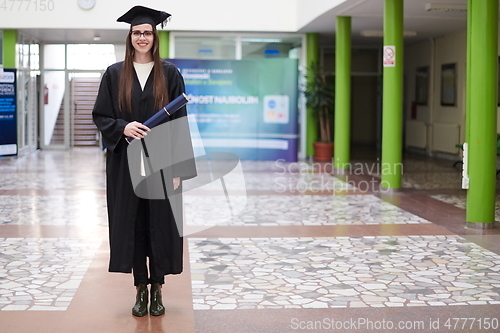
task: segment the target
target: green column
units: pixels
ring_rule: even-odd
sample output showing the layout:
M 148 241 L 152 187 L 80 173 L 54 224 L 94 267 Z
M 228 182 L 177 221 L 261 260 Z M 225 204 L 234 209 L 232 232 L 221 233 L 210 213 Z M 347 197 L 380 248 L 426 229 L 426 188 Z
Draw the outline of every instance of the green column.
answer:
M 306 113 L 306 156 L 314 156 L 313 148 L 313 144 L 317 139 L 318 131 L 316 118 L 313 114 L 313 110 L 307 108 Z M 319 35 L 316 33 L 306 33 L 306 64 L 307 68 L 308 68 L 319 63 Z
M 334 141 L 335 145 L 334 154 L 334 161 L 335 169 L 347 169 L 350 161 L 350 142 L 351 90 L 351 17 L 341 16 L 337 16 L 336 27 L 335 67 L 335 111 L 334 134 Z
M 469 189 L 467 195 L 466 218 L 467 226 L 475 228 L 493 228 L 495 209 L 496 168 L 497 114 L 497 83 L 498 11 L 498 0 L 469 1 L 470 19 L 470 46 L 469 77 L 470 88 L 468 97 L 470 109 L 469 130 L 469 152 L 468 156 L 469 172 Z
M 383 100 L 382 123 L 382 154 L 381 177 L 381 186 L 390 189 L 397 189 L 401 187 L 402 162 L 402 114 L 403 104 L 402 100 L 403 94 L 403 0 L 385 0 L 384 13 L 384 56 L 383 79 Z
M 158 30 L 159 39 L 160 39 L 159 47 L 160 57 L 165 59 L 170 58 L 169 49 L 170 35 L 170 31 Z
M 465 120 L 465 137 L 464 142 L 467 143 L 469 142 L 469 134 L 470 126 L 469 122 L 470 118 L 470 72 L 471 68 L 470 64 L 471 56 L 471 51 L 470 53 L 471 47 L 470 45 L 471 41 L 471 32 L 472 30 L 471 25 L 472 19 L 471 21 L 471 17 L 472 0 L 468 0 L 467 21 L 467 29 L 466 62 L 466 92 L 465 111 L 466 115 Z
M 17 34 L 17 30 L 7 29 L 9 30 L 3 30 L 3 44 L 4 62 L 3 64 L 4 68 L 16 68 L 16 52 Z

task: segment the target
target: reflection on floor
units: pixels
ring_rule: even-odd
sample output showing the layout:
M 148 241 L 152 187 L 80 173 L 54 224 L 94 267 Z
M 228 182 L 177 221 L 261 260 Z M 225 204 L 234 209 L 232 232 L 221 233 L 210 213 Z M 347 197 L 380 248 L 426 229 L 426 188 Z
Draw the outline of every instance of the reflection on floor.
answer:
M 3 332 L 254 332 L 327 331 L 334 321 L 344 322 L 344 331 L 372 332 L 381 330 L 375 325 L 392 323 L 394 332 L 412 332 L 418 322 L 420 332 L 442 332 L 454 329 L 445 323 L 453 318 L 475 318 L 469 325 L 470 331 L 497 332 L 500 328 L 500 230 L 465 230 L 465 193 L 460 188 L 460 171 L 449 162 L 408 155 L 404 159 L 403 191 L 386 194 L 378 188 L 379 161 L 371 154 L 357 156 L 348 175 L 331 174 L 331 165 L 318 163 L 251 162 L 242 161 L 247 191 L 246 206 L 238 216 L 214 221 L 209 197 L 185 196 L 187 226 L 215 225 L 185 237 L 184 273 L 167 277 L 163 292 L 167 312 L 164 316 L 136 318 L 130 314 L 135 295 L 131 275 L 107 273 L 108 248 L 107 219 L 105 196 L 105 156 L 97 148 L 82 148 L 69 151 L 41 151 L 18 157 L 0 157 L 0 318 Z M 484 329 L 485 318 L 489 318 L 490 328 Z M 347 322 L 360 324 L 346 329 Z M 201 204 L 205 209 L 190 209 Z
M 430 223 L 430 222 L 384 201 L 373 195 L 303 195 L 299 196 L 273 195 L 255 195 L 248 197 L 245 209 L 235 217 L 228 217 L 226 221 L 212 221 L 211 216 L 215 215 L 218 206 L 213 204 L 219 200 L 207 196 L 196 200 L 186 195 L 186 217 L 188 225 L 203 225 L 262 226 L 316 225 L 340 225 L 344 224 L 353 225 L 380 224 L 407 224 Z M 196 209 L 196 216 L 191 215 L 190 208 L 195 205 L 204 207 Z
M 461 194 L 451 195 L 444 194 L 432 195 L 431 197 L 438 200 L 451 204 L 459 208 L 465 209 L 466 207 L 466 194 L 464 193 L 459 193 Z M 500 196 L 496 195 L 495 214 L 495 221 L 500 221 Z

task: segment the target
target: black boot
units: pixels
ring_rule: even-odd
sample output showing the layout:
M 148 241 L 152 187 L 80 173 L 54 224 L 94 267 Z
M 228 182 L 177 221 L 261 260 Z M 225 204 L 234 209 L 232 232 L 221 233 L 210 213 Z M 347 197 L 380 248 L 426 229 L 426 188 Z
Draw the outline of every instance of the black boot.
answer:
M 137 287 L 137 291 L 136 302 L 132 310 L 132 314 L 135 316 L 141 317 L 147 314 L 148 294 L 148 292 L 147 285 L 140 285 Z
M 152 285 L 151 283 L 151 297 L 150 314 L 153 316 L 159 316 L 164 314 L 165 312 L 165 307 L 163 306 L 162 299 L 161 288 L 161 284 L 157 283 L 153 283 Z

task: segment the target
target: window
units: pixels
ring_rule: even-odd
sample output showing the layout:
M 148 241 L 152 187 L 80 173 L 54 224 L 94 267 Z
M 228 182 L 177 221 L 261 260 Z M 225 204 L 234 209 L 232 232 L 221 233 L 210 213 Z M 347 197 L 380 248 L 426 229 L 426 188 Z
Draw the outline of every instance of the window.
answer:
M 175 58 L 194 59 L 236 59 L 236 38 L 223 36 L 217 37 L 183 36 L 175 37 Z
M 429 67 L 421 67 L 416 69 L 415 102 L 419 105 L 427 105 L 428 103 L 429 78 Z
M 30 66 L 32 70 L 38 70 L 40 69 L 39 64 L 39 44 L 30 44 Z
M 90 70 L 101 70 L 106 68 L 116 62 L 115 50 L 114 45 L 110 44 L 67 44 L 67 69 Z
M 173 47 L 174 52 L 173 57 L 184 59 L 205 59 L 228 60 L 279 58 L 290 58 L 297 59 L 301 58 L 301 49 L 303 36 L 295 34 L 267 35 L 262 34 L 254 35 L 239 34 L 203 35 L 191 35 L 183 33 L 172 33 Z
M 65 44 L 48 44 L 44 46 L 44 63 L 45 69 L 60 69 L 65 70 Z
M 242 59 L 252 59 L 275 58 L 297 58 L 296 52 L 301 45 L 301 37 L 291 38 L 272 38 L 244 37 L 241 44 L 242 50 Z
M 441 67 L 441 106 L 456 106 L 456 64 L 443 64 Z

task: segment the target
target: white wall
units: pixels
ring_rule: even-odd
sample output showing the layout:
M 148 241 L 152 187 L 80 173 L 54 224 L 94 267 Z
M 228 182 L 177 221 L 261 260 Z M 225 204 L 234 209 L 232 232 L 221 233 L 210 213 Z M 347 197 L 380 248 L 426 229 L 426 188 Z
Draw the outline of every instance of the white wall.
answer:
M 332 9 L 347 1 L 348 0 L 296 0 L 297 4 L 297 30 L 310 23 L 319 16 Z
M 466 72 L 466 31 L 453 34 L 440 38 L 436 39 L 435 48 L 434 97 L 434 121 L 441 123 L 455 123 L 459 124 L 463 127 L 465 115 L 465 94 Z M 447 106 L 441 106 L 440 100 L 441 76 L 441 65 L 451 63 L 457 63 L 457 103 L 455 107 Z
M 427 106 L 417 105 L 417 120 L 425 122 L 429 131 L 427 135 L 427 152 L 431 154 L 434 150 L 432 132 L 432 128 L 437 124 L 456 124 L 460 126 L 460 136 L 459 140 L 456 144 L 463 142 L 465 135 L 465 97 L 466 93 L 465 89 L 466 77 L 466 31 L 452 34 L 407 46 L 405 50 L 405 75 L 406 79 L 405 84 L 405 121 L 410 120 L 411 112 L 411 102 L 415 100 L 415 88 L 416 68 L 421 67 L 428 66 L 430 70 L 429 89 L 429 102 Z M 456 106 L 441 106 L 441 65 L 456 63 L 456 76 L 457 80 L 456 93 Z
M 144 6 L 165 11 L 173 15 L 167 29 L 175 31 L 258 31 L 295 32 L 321 15 L 348 0 L 255 0 L 249 1 L 227 0 L 215 0 L 207 1 L 197 0 L 171 1 L 149 0 L 139 3 Z M 40 0 L 36 3 L 32 2 L 7 1 L 7 10 L 0 10 L 0 21 L 1 28 L 27 28 L 96 29 L 127 29 L 126 25 L 115 20 L 132 7 L 138 4 L 136 0 L 113 1 L 109 0 L 96 0 L 96 5 L 90 10 L 83 10 L 78 7 L 77 0 Z M 42 11 L 40 6 L 42 2 L 52 10 L 46 9 Z
M 293 32 L 298 30 L 297 19 L 298 1 L 304 4 L 305 0 L 259 0 L 246 1 L 220 0 L 202 1 L 198 0 L 168 1 L 150 0 L 152 1 L 142 1 L 141 5 L 166 11 L 173 15 L 167 29 L 177 31 L 270 31 Z M 90 10 L 83 10 L 78 7 L 77 0 L 42 0 L 46 3 L 52 2 L 53 10 L 35 11 L 34 2 L 31 2 L 31 7 L 26 10 L 27 2 L 13 2 L 12 10 L 9 0 L 7 10 L 0 10 L 0 24 L 2 28 L 48 28 L 71 29 L 125 29 L 129 27 L 125 24 L 116 22 L 116 19 L 132 7 L 137 4 L 137 0 L 124 0 L 120 1 L 98 0 L 94 8 Z M 324 4 L 329 1 L 323 0 L 308 0 L 309 4 L 316 2 Z M 313 18 L 317 10 L 308 12 L 307 19 Z M 340 0 L 330 2 L 335 4 Z M 43 1 L 38 0 L 38 5 Z

